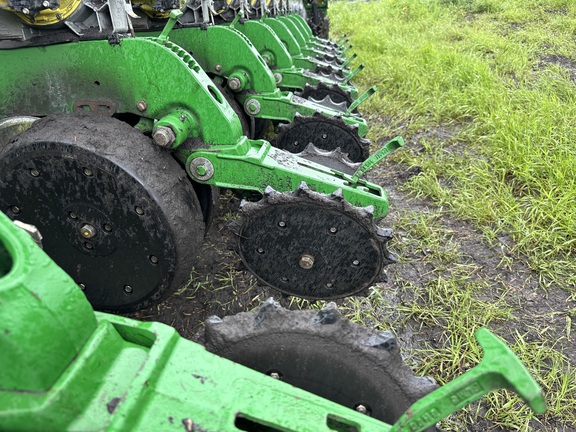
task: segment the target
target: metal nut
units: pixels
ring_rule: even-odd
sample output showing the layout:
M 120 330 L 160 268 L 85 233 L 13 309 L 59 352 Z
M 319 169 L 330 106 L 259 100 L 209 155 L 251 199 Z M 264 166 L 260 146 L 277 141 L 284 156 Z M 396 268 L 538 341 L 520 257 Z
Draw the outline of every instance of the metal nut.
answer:
M 89 224 L 84 224 L 81 228 L 80 230 L 81 234 L 84 238 L 93 238 L 97 233 L 97 232 L 94 226 Z
M 307 270 L 312 268 L 314 264 L 314 257 L 311 255 L 307 254 L 303 254 L 300 258 L 299 263 L 300 267 Z
M 273 75 L 276 81 L 276 84 L 280 84 L 282 82 L 283 78 L 281 74 L 279 73 L 274 73 Z
M 241 87 L 241 82 L 239 78 L 233 77 L 228 82 L 228 86 L 231 90 L 236 91 L 238 91 Z
M 147 102 L 145 100 L 141 100 L 137 102 L 137 109 L 141 112 L 145 111 L 147 108 Z
M 42 241 L 43 237 L 37 227 L 33 225 L 22 222 L 18 220 L 14 220 L 13 223 L 18 227 L 28 233 L 39 247 L 42 248 Z
M 155 131 L 153 137 L 154 142 L 158 145 L 162 147 L 168 147 L 172 145 L 175 141 L 176 137 L 174 133 L 171 128 L 164 126 L 158 126 Z

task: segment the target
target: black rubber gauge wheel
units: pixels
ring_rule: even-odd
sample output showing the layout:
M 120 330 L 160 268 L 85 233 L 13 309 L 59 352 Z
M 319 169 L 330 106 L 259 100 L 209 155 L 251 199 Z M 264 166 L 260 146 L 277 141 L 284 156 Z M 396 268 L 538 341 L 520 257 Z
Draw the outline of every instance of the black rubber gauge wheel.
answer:
M 130 311 L 147 307 L 159 300 L 165 292 L 177 287 L 189 274 L 196 251 L 203 239 L 204 223 L 198 200 L 185 173 L 169 152 L 154 145 L 151 140 L 129 125 L 111 118 L 60 115 L 39 120 L 5 148 L 0 159 L 0 209 L 13 219 L 36 225 L 43 236 L 43 248 L 78 284 L 94 307 L 99 310 Z

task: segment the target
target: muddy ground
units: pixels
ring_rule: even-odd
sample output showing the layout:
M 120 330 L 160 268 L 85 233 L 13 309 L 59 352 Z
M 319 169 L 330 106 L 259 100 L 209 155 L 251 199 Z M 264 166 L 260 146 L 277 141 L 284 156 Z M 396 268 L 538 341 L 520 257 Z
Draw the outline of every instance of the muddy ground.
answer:
M 516 320 L 496 322 L 490 325 L 491 330 L 510 341 L 514 333 L 526 334 L 526 341 L 537 341 L 541 338 L 534 329 L 544 329 L 548 340 L 557 340 L 556 348 L 563 351 L 570 358 L 572 370 L 576 364 L 576 354 L 573 342 L 566 338 L 566 315 L 576 305 L 569 301 L 567 292 L 556 286 L 543 288 L 537 275 L 528 268 L 521 258 L 507 253 L 513 241 L 504 235 L 497 244 L 488 245 L 481 234 L 467 223 L 443 214 L 442 210 L 427 200 L 414 198 L 401 191 L 401 185 L 420 170 L 416 168 L 387 162 L 370 173 L 370 179 L 382 185 L 389 194 L 391 205 L 389 214 L 380 225 L 396 227 L 392 248 L 401 258 L 400 262 L 387 268 L 388 282 L 376 285 L 373 289 L 381 291 L 392 307 L 404 303 L 408 294 L 422 289 L 428 283 L 450 270 L 440 268 L 426 255 L 435 253 L 416 243 L 409 230 L 395 226 L 400 219 L 406 220 L 406 215 L 437 213 L 442 214 L 439 223 L 441 229 L 451 234 L 451 240 L 459 251 L 458 264 L 475 267 L 472 277 L 488 285 L 482 297 L 486 301 L 497 301 L 503 293 L 503 286 L 509 290 L 506 296 L 508 303 L 514 302 Z M 154 308 L 129 315 L 137 319 L 158 321 L 174 326 L 184 337 L 199 342 L 203 341 L 203 322 L 211 315 L 223 316 L 253 309 L 271 295 L 285 307 L 296 307 L 290 300 L 261 285 L 245 270 L 234 250 L 236 239 L 229 225 L 238 215 L 239 199 L 225 190 L 220 199 L 214 222 L 207 234 L 204 246 L 198 253 L 198 260 L 190 282 Z M 407 352 L 417 348 L 441 343 L 439 328 L 422 326 L 418 320 L 401 321 L 394 331 Z M 564 431 L 573 430 L 549 418 L 542 427 L 535 422 L 530 426 L 535 430 Z M 482 421 L 467 429 L 473 431 L 511 430 L 497 427 L 489 421 Z M 506 265 L 502 265 L 504 256 Z M 418 146 L 417 142 L 409 144 Z

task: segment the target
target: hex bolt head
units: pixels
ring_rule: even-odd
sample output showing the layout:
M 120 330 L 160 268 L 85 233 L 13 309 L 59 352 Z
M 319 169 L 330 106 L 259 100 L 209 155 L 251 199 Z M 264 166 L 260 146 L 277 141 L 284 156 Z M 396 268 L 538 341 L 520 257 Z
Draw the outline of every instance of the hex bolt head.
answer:
M 125 285 L 124 288 L 125 293 L 130 294 L 133 292 L 133 288 L 129 285 Z
M 271 377 L 275 379 L 280 380 L 281 377 L 279 373 L 277 372 L 272 372 L 268 375 Z
M 361 404 L 358 404 L 355 408 L 356 411 L 363 414 L 367 414 L 368 413 L 368 409 L 365 405 Z
M 85 238 L 93 238 L 97 233 L 96 229 L 93 225 L 89 224 L 85 224 L 81 227 L 80 231 L 81 235 Z
M 22 211 L 21 210 L 18 206 L 13 206 L 12 205 L 11 210 L 14 214 L 18 214 Z
M 222 66 L 220 64 L 216 64 L 215 66 L 215 70 L 218 72 L 220 72 L 222 70 Z
M 228 87 L 233 91 L 239 91 L 241 87 L 242 84 L 239 78 L 233 77 L 228 82 Z
M 28 8 L 24 7 L 22 10 L 22 13 L 26 15 L 29 15 L 30 14 L 30 10 Z
M 82 291 L 85 291 L 86 287 L 86 285 L 82 283 L 79 283 L 78 285 Z
M 199 176 L 203 176 L 206 175 L 207 171 L 208 171 L 206 167 L 204 165 L 200 165 L 196 167 L 196 172 Z
M 299 259 L 299 263 L 300 267 L 307 270 L 312 268 L 314 264 L 314 257 L 311 255 L 307 254 L 303 254 Z
M 153 135 L 153 139 L 156 144 L 162 147 L 168 147 L 172 145 L 175 141 L 176 137 L 172 129 L 166 126 L 158 126 L 155 131 Z
M 50 4 L 50 2 L 46 0 L 42 2 L 42 6 L 45 8 L 49 8 Z

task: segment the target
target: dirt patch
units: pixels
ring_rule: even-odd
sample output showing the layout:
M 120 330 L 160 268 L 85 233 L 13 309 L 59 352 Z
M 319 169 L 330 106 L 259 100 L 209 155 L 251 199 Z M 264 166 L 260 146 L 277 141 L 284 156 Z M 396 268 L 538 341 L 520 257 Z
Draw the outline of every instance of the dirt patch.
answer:
M 560 55 L 553 54 L 549 54 L 541 58 L 539 62 L 539 68 L 544 68 L 548 64 L 553 64 L 558 65 L 566 69 L 570 73 L 570 77 L 571 81 L 576 81 L 576 61 L 567 57 Z

